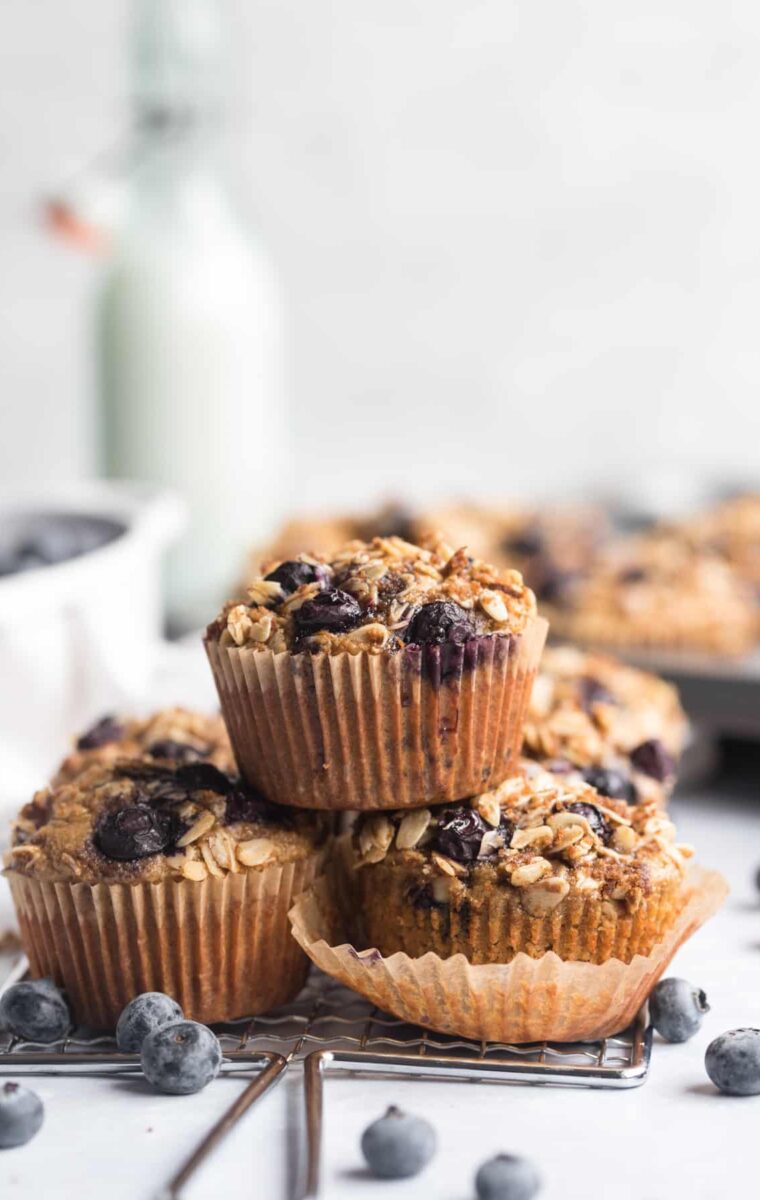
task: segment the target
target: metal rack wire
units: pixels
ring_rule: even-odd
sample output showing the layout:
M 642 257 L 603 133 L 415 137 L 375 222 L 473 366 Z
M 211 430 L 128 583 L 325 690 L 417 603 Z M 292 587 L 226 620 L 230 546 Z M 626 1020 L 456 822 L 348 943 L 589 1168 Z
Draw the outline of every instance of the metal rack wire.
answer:
M 319 1193 L 325 1074 L 335 1071 L 436 1080 L 622 1088 L 640 1086 L 648 1075 L 652 1034 L 643 1011 L 629 1030 L 597 1042 L 568 1044 L 543 1043 L 516 1045 L 468 1041 L 427 1031 L 376 1010 L 369 1002 L 316 970 L 295 1002 L 268 1014 L 214 1026 L 224 1051 L 224 1072 L 254 1072 L 254 1078 L 166 1187 L 165 1195 L 174 1200 L 195 1170 L 246 1111 L 280 1079 L 288 1065 L 303 1063 L 306 1116 L 306 1155 L 301 1197 L 315 1197 Z M 78 1029 L 53 1046 L 24 1043 L 0 1032 L 0 1074 L 67 1075 L 135 1073 L 140 1070 L 138 1056 L 119 1053 L 113 1038 Z M 27 965 L 22 959 L 4 986 L 22 977 Z

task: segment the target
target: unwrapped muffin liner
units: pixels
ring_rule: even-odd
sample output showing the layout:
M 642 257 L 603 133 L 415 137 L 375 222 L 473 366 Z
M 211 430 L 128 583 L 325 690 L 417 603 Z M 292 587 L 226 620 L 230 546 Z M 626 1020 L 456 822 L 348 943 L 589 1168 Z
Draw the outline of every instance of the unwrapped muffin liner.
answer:
M 600 965 L 560 959 L 553 951 L 534 959 L 521 952 L 508 964 L 472 965 L 462 953 L 443 959 L 430 952 L 416 959 L 400 952 L 384 958 L 376 949 L 359 950 L 345 940 L 347 924 L 332 880 L 323 877 L 293 905 L 290 915 L 294 937 L 319 968 L 371 1001 L 377 1008 L 410 1023 L 471 1040 L 510 1043 L 588 1041 L 610 1036 L 628 1027 L 679 947 L 719 908 L 729 889 L 719 873 L 693 864 L 686 877 L 683 909 L 672 928 L 648 956 L 635 956 L 629 964 L 613 958 Z
M 155 883 L 96 884 L 49 882 L 11 870 L 6 872 L 18 916 L 22 939 L 33 977 L 50 976 L 66 990 L 76 1021 L 92 1029 L 113 1029 L 123 1007 L 138 994 L 151 990 L 166 992 L 180 1004 L 186 1017 L 208 1023 L 261 1013 L 294 997 L 303 986 L 309 961 L 291 937 L 287 913 L 295 898 L 313 883 L 324 861 L 322 851 L 301 860 L 194 881 L 177 878 Z
M 542 618 L 534 618 L 520 636 L 482 636 L 460 645 L 407 646 L 395 653 L 290 653 L 223 645 L 211 635 L 205 641 L 224 716 L 241 773 L 249 783 L 275 802 L 316 809 L 395 809 L 454 801 L 498 785 L 516 768 L 525 714 L 548 626 Z

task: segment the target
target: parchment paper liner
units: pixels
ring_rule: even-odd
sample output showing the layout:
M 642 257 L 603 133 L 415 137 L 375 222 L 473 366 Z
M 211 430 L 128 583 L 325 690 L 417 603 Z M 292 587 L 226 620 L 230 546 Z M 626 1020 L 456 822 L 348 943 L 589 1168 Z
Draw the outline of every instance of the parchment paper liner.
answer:
M 592 1040 L 617 1033 L 629 1025 L 680 945 L 716 912 L 729 890 L 720 873 L 694 865 L 687 874 L 685 904 L 673 929 L 648 957 L 636 956 L 628 965 L 614 958 L 601 965 L 563 961 L 552 951 L 535 960 L 521 953 L 509 964 L 472 966 L 461 953 L 444 960 L 431 953 L 415 959 L 399 952 L 385 959 L 374 949 L 358 951 L 343 939 L 346 926 L 331 881 L 322 876 L 289 912 L 294 936 L 318 968 L 341 981 L 384 1011 L 410 1023 L 470 1039 L 513 1043 Z
M 395 654 L 291 654 L 220 645 L 212 636 L 204 639 L 224 716 L 241 773 L 249 783 L 275 802 L 316 809 L 396 809 L 457 800 L 497 785 L 514 770 L 522 740 L 522 727 L 548 626 L 542 618 L 534 618 L 519 637 L 478 637 L 462 645 L 407 647 Z
M 310 964 L 289 933 L 288 910 L 299 893 L 312 884 L 324 862 L 323 851 L 310 856 L 287 864 L 253 868 L 198 882 L 181 879 L 156 883 L 118 884 L 51 883 L 10 870 L 6 872 L 19 920 L 22 941 L 34 977 L 49 976 L 66 989 L 76 1020 L 94 1029 L 112 1029 L 127 1002 L 143 991 L 162 990 L 177 1000 L 187 1017 L 208 1023 L 261 1013 L 292 998 L 302 987 Z

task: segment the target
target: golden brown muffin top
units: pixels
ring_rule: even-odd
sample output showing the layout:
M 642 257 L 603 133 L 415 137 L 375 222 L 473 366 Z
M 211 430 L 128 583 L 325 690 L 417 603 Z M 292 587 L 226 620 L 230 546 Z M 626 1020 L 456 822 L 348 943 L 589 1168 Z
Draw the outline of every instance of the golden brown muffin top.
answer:
M 230 646 L 279 651 L 369 652 L 394 651 L 405 645 L 461 643 L 485 635 L 519 635 L 536 612 L 535 597 L 516 570 L 499 570 L 441 542 L 425 549 L 394 536 L 349 542 L 332 558 L 306 555 L 271 565 L 265 575 L 248 586 L 248 604 L 231 603 L 208 629 L 207 636 Z
M 198 713 L 179 707 L 159 710 L 146 718 L 125 717 L 110 715 L 105 716 L 77 738 L 72 751 L 61 764 L 52 781 L 53 785 L 70 781 L 96 764 L 107 765 L 121 758 L 143 758 L 147 761 L 178 765 L 201 761 L 211 762 L 222 771 L 231 774 L 236 773 L 235 762 L 226 729 L 221 716 Z
M 195 881 L 296 860 L 307 856 L 326 840 L 328 825 L 321 817 L 272 805 L 208 761 L 174 766 L 124 759 L 110 766 L 94 765 L 71 782 L 39 791 L 20 813 L 13 826 L 11 848 L 4 861 L 7 868 L 48 881 L 95 883 L 149 883 L 174 878 Z
M 534 899 L 543 898 L 550 909 L 570 892 L 596 894 L 613 899 L 647 895 L 660 879 L 683 875 L 692 848 L 675 844 L 675 828 L 656 804 L 629 805 L 622 801 L 603 798 L 587 784 L 568 782 L 528 763 L 523 772 L 494 789 L 455 806 L 359 816 L 354 830 L 353 843 L 357 867 L 388 860 L 418 871 L 421 883 L 435 884 L 436 879 L 475 883 L 487 878 L 499 884 L 528 889 Z

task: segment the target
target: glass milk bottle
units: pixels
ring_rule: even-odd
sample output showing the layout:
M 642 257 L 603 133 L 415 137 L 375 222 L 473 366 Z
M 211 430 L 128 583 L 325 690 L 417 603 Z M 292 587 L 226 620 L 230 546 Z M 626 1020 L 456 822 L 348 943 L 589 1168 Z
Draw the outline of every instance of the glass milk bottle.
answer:
M 134 36 L 135 115 L 137 130 L 136 166 L 130 180 L 125 220 L 117 238 L 98 302 L 98 343 L 104 466 L 109 476 L 155 482 L 176 488 L 189 507 L 189 528 L 169 564 L 169 612 L 174 623 L 188 628 L 208 621 L 236 582 L 247 547 L 265 537 L 283 506 L 289 463 L 281 367 L 281 311 L 276 282 L 262 248 L 239 223 L 216 168 L 214 149 L 219 133 L 220 32 L 216 0 L 140 0 Z

